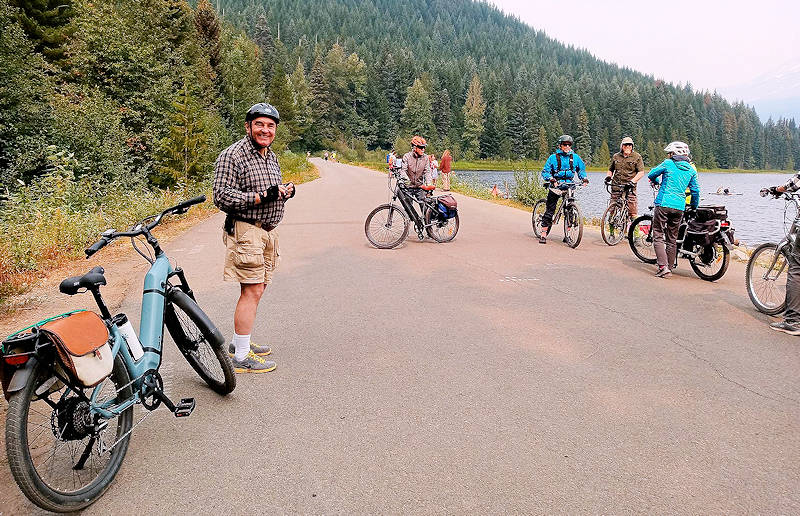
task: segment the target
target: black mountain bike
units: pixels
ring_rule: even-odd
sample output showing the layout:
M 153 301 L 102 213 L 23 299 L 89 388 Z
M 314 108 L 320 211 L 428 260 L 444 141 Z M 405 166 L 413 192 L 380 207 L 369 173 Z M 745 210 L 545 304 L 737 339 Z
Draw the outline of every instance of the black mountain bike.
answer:
M 622 195 L 617 200 L 610 200 L 609 205 L 602 215 L 601 222 L 601 236 L 606 244 L 612 246 L 616 245 L 626 237 L 628 227 L 631 221 L 630 214 L 628 210 L 628 200 L 630 195 L 635 195 L 634 191 L 635 185 L 631 182 L 622 183 Z M 611 194 L 611 183 L 605 183 L 606 190 Z
M 371 245 L 381 249 L 391 249 L 401 244 L 407 237 L 411 220 L 413 220 L 418 239 L 422 241 L 426 232 L 434 240 L 441 243 L 452 241 L 459 230 L 459 218 L 457 210 L 442 210 L 437 196 L 426 197 L 421 200 L 414 195 L 414 189 L 404 186 L 400 178 L 399 169 L 395 168 L 388 173 L 388 185 L 391 193 L 389 202 L 374 209 L 367 217 L 365 223 L 365 234 Z M 419 213 L 414 206 L 419 205 Z M 400 206 L 393 202 L 399 200 Z
M 583 228 L 583 218 L 579 208 L 575 199 L 575 193 L 577 185 L 573 183 L 563 182 L 549 189 L 562 197 L 552 219 L 551 228 L 558 224 L 563 212 L 564 220 L 564 237 L 563 241 L 571 248 L 575 248 L 579 245 L 582 238 Z M 534 234 L 537 238 L 541 238 L 542 226 L 541 222 L 546 209 L 546 197 L 536 201 L 533 208 L 532 215 L 532 225 Z

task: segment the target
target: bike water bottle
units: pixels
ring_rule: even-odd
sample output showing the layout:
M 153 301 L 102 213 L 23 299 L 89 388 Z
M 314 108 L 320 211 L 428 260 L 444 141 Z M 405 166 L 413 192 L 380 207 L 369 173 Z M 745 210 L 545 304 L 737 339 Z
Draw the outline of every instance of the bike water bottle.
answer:
M 138 361 L 144 354 L 143 348 L 130 322 L 125 314 L 120 314 L 115 321 L 120 332 L 124 338 L 128 346 L 128 348 L 134 361 Z

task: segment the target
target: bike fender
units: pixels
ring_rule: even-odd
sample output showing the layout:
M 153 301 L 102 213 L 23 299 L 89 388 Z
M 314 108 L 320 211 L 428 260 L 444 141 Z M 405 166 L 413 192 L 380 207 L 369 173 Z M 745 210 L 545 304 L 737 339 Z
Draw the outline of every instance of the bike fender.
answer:
M 30 377 L 37 362 L 36 357 L 31 357 L 24 366 L 16 369 L 13 374 L 8 385 L 4 390 L 4 395 L 7 401 L 12 394 L 23 389 L 29 377 Z
M 733 250 L 734 246 L 732 241 L 730 239 L 731 237 L 726 233 L 724 233 L 722 239 L 725 246 L 728 250 Z

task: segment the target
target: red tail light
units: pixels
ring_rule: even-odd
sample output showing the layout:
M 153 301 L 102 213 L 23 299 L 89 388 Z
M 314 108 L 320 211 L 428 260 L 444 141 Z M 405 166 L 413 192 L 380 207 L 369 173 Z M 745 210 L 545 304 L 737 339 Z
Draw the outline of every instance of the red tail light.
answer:
M 15 354 L 13 355 L 8 355 L 4 356 L 4 359 L 7 364 L 13 366 L 17 366 L 25 364 L 28 360 L 30 356 L 29 354 Z
M 720 223 L 721 228 L 722 227 L 728 227 L 730 226 L 730 222 L 728 221 L 724 221 Z

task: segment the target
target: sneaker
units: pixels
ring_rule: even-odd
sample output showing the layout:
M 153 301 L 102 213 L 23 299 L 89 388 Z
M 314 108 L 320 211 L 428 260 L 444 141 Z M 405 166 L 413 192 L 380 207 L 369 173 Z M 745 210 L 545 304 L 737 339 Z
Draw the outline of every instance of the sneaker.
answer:
M 243 361 L 237 361 L 234 356 L 232 360 L 233 365 L 236 373 L 263 373 L 275 370 L 277 366 L 275 362 L 266 360 L 256 355 L 251 350 Z
M 256 344 L 251 341 L 250 344 L 250 351 L 259 356 L 266 356 L 271 354 L 271 349 L 269 346 Z M 229 356 L 233 357 L 235 353 L 235 347 L 233 343 L 229 343 Z
M 656 273 L 655 274 L 656 277 L 663 278 L 669 278 L 672 274 L 668 267 L 660 267 Z
M 779 331 L 786 333 L 790 335 L 796 336 L 800 335 L 800 327 L 789 323 L 785 321 L 770 323 L 770 328 L 774 330 Z
M 542 244 L 546 244 L 547 242 L 546 237 L 545 235 L 541 235 L 539 239 L 539 243 Z

